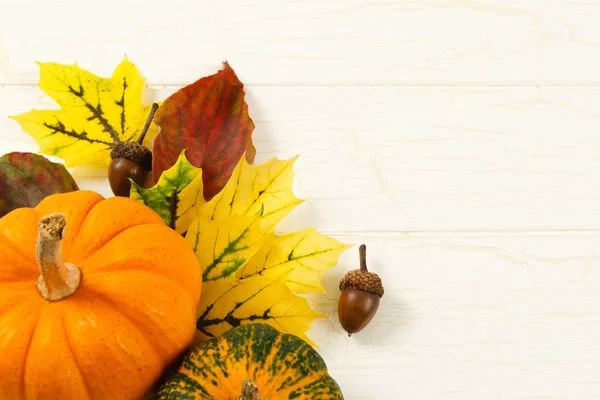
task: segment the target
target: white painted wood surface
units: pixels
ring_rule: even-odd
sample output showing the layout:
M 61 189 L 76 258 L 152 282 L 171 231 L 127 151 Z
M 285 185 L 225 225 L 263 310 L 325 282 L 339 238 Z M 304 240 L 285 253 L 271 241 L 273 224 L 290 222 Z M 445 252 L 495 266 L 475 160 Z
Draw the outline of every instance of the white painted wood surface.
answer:
M 382 276 L 387 291 L 375 320 L 365 331 L 348 339 L 336 320 L 337 282 L 346 271 L 357 266 L 356 249 L 346 252 L 324 281 L 329 293 L 310 299 L 332 319 L 319 321 L 309 335 L 321 344 L 320 351 L 348 399 L 457 400 L 600 400 L 600 83 L 600 0 L 262 0 L 140 1 L 0 0 L 0 152 L 37 150 L 36 144 L 5 116 L 54 104 L 37 89 L 38 69 L 34 61 L 78 62 L 82 67 L 107 76 L 125 54 L 140 67 L 148 82 L 147 100 L 161 100 L 181 86 L 217 70 L 222 60 L 228 60 L 246 85 L 259 162 L 274 156 L 285 157 L 301 154 L 296 166 L 296 193 L 307 200 L 278 227 L 283 232 L 311 226 L 350 243 L 367 243 L 371 268 Z M 103 178 L 77 175 L 79 185 L 111 195 Z

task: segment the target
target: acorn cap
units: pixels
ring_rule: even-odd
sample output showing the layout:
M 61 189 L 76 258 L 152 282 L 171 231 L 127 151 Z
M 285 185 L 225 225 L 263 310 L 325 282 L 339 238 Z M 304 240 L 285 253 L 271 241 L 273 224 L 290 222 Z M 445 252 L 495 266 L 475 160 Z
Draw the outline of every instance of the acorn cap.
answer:
M 350 289 L 359 290 L 374 294 L 381 298 L 385 292 L 380 277 L 375 273 L 356 269 L 348 272 L 340 282 L 339 287 L 340 291 L 342 291 Z
M 142 145 L 136 142 L 121 142 L 116 145 L 112 150 L 110 155 L 111 159 L 120 158 L 124 158 L 132 161 L 137 163 L 141 165 L 148 171 L 152 171 L 152 153 L 149 149 Z

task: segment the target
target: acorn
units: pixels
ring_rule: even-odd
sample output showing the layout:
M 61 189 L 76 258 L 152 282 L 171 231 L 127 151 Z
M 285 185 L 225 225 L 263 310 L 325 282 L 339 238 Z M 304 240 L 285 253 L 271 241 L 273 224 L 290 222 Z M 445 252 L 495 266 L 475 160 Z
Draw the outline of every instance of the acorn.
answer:
M 348 272 L 340 282 L 339 287 L 341 294 L 338 306 L 338 312 L 340 323 L 349 336 L 360 331 L 366 327 L 375 315 L 379 306 L 380 300 L 384 293 L 384 289 L 380 277 L 376 274 L 367 270 L 366 257 L 366 245 L 362 244 L 359 248 L 360 262 L 360 269 L 352 270 Z
M 108 174 L 108 178 L 111 189 L 116 196 L 129 197 L 131 187 L 130 178 L 137 184 L 144 187 L 149 174 L 152 170 L 152 152 L 146 147 L 142 145 L 144 139 L 156 112 L 158 108 L 158 104 L 154 103 L 140 135 L 136 142 L 120 142 L 112 150 L 110 155 L 112 160 L 109 167 Z

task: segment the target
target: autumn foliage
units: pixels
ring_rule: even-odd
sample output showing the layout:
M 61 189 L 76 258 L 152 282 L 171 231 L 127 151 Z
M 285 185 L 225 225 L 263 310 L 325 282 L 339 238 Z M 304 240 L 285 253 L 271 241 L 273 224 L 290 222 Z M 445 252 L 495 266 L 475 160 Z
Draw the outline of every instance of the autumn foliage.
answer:
M 132 184 L 129 196 L 155 211 L 169 227 L 183 236 L 194 251 L 202 269 L 203 287 L 197 310 L 197 340 L 219 336 L 234 327 L 254 322 L 262 322 L 310 341 L 305 335 L 314 320 L 326 316 L 310 307 L 304 294 L 325 291 L 321 283 L 323 273 L 336 265 L 339 257 L 348 246 L 309 227 L 286 233 L 275 232 L 277 224 L 303 202 L 292 192 L 294 157 L 288 160 L 272 159 L 260 165 L 252 165 L 256 151 L 252 143 L 254 127 L 245 98 L 244 86 L 227 62 L 221 70 L 180 89 L 161 103 L 149 133 L 144 142 L 153 152 L 153 181 L 147 185 Z M 137 140 L 151 106 L 142 104 L 144 81 L 135 65 L 125 59 L 115 70 L 111 78 L 100 77 L 75 65 L 40 63 L 40 88 L 57 102 L 60 110 L 34 110 L 12 117 L 39 144 L 41 153 L 61 158 L 66 167 L 93 165 L 106 168 L 110 162 L 110 151 L 120 142 Z M 5 213 L 9 207 L 33 206 L 44 196 L 52 192 L 79 190 L 62 164 L 48 164 L 49 173 L 30 173 L 34 181 L 58 176 L 55 184 L 45 184 L 43 193 L 24 200 L 2 199 L 0 211 Z M 0 159 L 0 187 L 13 187 L 19 183 Z M 17 167 L 24 171 L 37 171 L 35 165 L 45 162 L 30 156 L 29 165 Z
M 224 187 L 242 155 L 250 149 L 252 153 L 247 158 L 252 162 L 254 158 L 251 136 L 255 126 L 248 113 L 248 107 L 244 100 L 245 95 L 242 84 L 229 64 L 225 63 L 223 69 L 211 76 L 202 78 L 192 84 L 181 89 L 166 99 L 156 116 L 154 121 L 161 129 L 155 140 L 153 147 L 153 169 L 154 181 L 157 182 L 164 171 L 174 165 L 181 151 L 187 149 L 186 156 L 191 164 L 203 170 L 204 196 L 208 201 Z

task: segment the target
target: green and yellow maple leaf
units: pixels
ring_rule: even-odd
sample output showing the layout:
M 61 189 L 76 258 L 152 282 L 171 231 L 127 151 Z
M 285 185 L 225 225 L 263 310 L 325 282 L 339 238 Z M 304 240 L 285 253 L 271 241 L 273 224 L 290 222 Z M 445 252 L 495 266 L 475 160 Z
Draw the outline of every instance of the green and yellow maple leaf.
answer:
M 220 335 L 233 327 L 254 322 L 265 322 L 282 331 L 294 333 L 310 342 L 304 333 L 308 330 L 315 319 L 326 316 L 311 309 L 306 299 L 293 294 L 286 285 L 286 280 L 294 266 L 290 264 L 283 268 L 273 269 L 271 274 L 263 276 L 259 274 L 249 278 L 238 279 L 235 273 L 259 251 L 264 241 L 264 237 L 261 233 L 259 216 L 231 215 L 223 219 L 209 220 L 201 217 L 192 223 L 185 237 L 194 249 L 203 269 L 203 286 L 201 300 L 198 306 L 197 339 L 202 340 Z
M 203 270 L 203 282 L 214 281 L 231 276 L 255 254 L 261 247 L 264 241 L 260 228 L 260 216 L 242 216 L 234 215 L 218 221 L 198 217 L 191 225 L 185 236 L 187 241 L 193 248 Z
M 302 201 L 294 196 L 292 189 L 293 177 L 292 167 L 296 157 L 289 160 L 273 159 L 261 165 L 251 166 L 242 156 L 225 188 L 208 202 L 203 201 L 202 170 L 190 164 L 182 151 L 174 166 L 164 172 L 156 186 L 146 190 L 133 183 L 130 196 L 155 210 L 169 226 L 183 234 L 193 249 L 203 269 L 203 290 L 197 313 L 197 339 L 202 340 L 220 335 L 235 326 L 260 321 L 271 325 L 284 332 L 295 334 L 312 344 L 306 333 L 315 319 L 327 317 L 311 308 L 302 294 L 324 291 L 321 282 L 323 273 L 336 265 L 340 255 L 349 246 L 309 228 L 283 235 L 275 235 L 272 228 Z
M 197 329 L 197 339 L 202 340 L 220 335 L 233 327 L 254 322 L 265 322 L 284 332 L 295 334 L 314 345 L 306 335 L 314 320 L 327 316 L 312 309 L 305 298 L 299 295 L 317 291 L 324 292 L 321 282 L 323 273 L 337 264 L 338 257 L 348 246 L 311 228 L 279 236 L 272 233 L 273 227 L 301 201 L 295 197 L 292 191 L 293 174 L 291 169 L 296 158 L 288 160 L 273 159 L 261 165 L 251 166 L 242 158 L 224 189 L 209 201 L 198 206 L 197 217 L 186 232 L 186 238 L 194 250 L 203 269 L 203 290 L 198 310 Z
M 294 334 L 311 344 L 316 345 L 305 334 L 310 328 L 314 320 L 321 318 L 326 318 L 326 315 L 311 309 L 306 299 L 292 293 L 285 282 L 291 267 L 287 271 L 281 270 L 277 273 L 240 280 L 236 279 L 234 274 L 222 279 L 214 280 L 203 283 L 203 292 L 198 309 L 197 336 L 201 340 L 221 335 L 233 327 L 254 322 L 262 322 L 270 325 L 283 332 Z
M 84 165 L 107 167 L 111 161 L 110 152 L 115 145 L 123 141 L 130 141 L 140 134 L 152 105 L 143 106 L 141 101 L 145 81 L 140 75 L 137 67 L 126 58 L 115 69 L 110 79 L 101 77 L 81 68 L 77 64 L 71 65 L 38 62 L 40 69 L 39 87 L 60 105 L 60 110 L 34 110 L 10 117 L 19 123 L 22 129 L 38 143 L 41 153 L 62 158 L 67 168 Z M 157 127 L 152 125 L 144 142 L 149 144 L 157 132 Z
M 314 292 L 326 292 L 321 283 L 323 273 L 335 266 L 342 252 L 351 247 L 318 232 L 313 228 L 309 228 L 283 235 L 270 235 L 258 252 L 237 272 L 237 278 L 244 279 L 273 273 L 279 274 L 281 270 L 291 270 L 287 278 L 287 284 L 294 293 L 303 294 Z
M 185 156 L 185 149 L 179 156 L 176 163 L 169 169 L 163 172 L 160 179 L 154 187 L 144 188 L 132 181 L 130 197 L 146 205 L 159 214 L 168 226 L 180 233 L 184 234 L 197 216 L 201 205 L 205 203 L 203 195 L 203 189 L 202 170 L 191 165 Z

